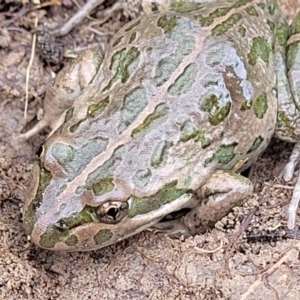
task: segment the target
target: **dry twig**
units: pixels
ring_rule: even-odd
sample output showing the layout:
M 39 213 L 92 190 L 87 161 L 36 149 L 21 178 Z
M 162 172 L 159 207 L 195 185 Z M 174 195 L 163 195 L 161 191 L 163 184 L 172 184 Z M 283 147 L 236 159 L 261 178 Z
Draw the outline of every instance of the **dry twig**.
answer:
M 28 89 L 30 74 L 30 70 L 33 63 L 35 53 L 36 43 L 36 33 L 34 33 L 33 36 L 32 44 L 31 55 L 30 59 L 26 72 L 25 92 L 25 100 L 24 117 L 26 121 L 27 119 L 28 100 L 28 94 L 29 96 Z M 34 23 L 34 27 L 37 28 L 38 20 L 38 19 L 36 16 Z

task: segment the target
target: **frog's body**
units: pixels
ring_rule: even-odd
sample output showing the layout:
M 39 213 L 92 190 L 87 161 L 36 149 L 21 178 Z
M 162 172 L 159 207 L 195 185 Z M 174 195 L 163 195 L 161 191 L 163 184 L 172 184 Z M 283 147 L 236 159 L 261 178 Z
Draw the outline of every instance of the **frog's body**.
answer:
M 274 48 L 278 47 L 279 59 L 284 59 L 282 47 L 275 37 L 276 23 L 285 28 L 275 2 L 264 0 L 217 1 L 208 4 L 188 3 L 175 9 L 138 19 L 125 26 L 114 38 L 94 79 L 62 117 L 56 129 L 44 144 L 39 164 L 35 166 L 24 212 L 26 227 L 34 242 L 42 247 L 55 250 L 88 250 L 100 248 L 116 242 L 155 224 L 169 213 L 188 207 L 192 211 L 180 222 L 179 232 L 195 233 L 201 222 L 214 223 L 234 206 L 239 204 L 251 194 L 252 188 L 250 181 L 231 171 L 237 164 L 242 163 L 238 171 L 249 167 L 265 149 L 274 133 L 277 122 L 276 74 L 282 71 L 274 62 Z M 277 135 L 294 142 L 298 139 L 296 131 L 285 132 L 286 121 L 277 126 Z M 291 109 L 297 111 L 295 104 L 285 97 L 279 106 L 286 116 Z M 298 112 L 288 120 L 297 123 Z

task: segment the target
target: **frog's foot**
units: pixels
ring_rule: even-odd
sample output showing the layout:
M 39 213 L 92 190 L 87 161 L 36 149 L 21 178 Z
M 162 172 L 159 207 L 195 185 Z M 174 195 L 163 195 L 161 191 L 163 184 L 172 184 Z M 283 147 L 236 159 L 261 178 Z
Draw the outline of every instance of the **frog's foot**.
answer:
M 293 192 L 293 196 L 290 205 L 288 209 L 288 227 L 289 229 L 293 229 L 295 227 L 295 223 L 297 211 L 300 200 L 300 175 L 297 181 Z M 288 181 L 292 179 L 295 168 L 300 159 L 300 143 L 296 143 L 292 152 L 290 156 L 289 160 L 284 169 L 284 181 Z
M 253 186 L 250 180 L 240 175 L 233 172 L 228 172 L 219 170 L 215 172 L 197 192 L 196 196 L 199 200 L 199 204 L 195 207 L 179 220 L 175 220 L 166 222 L 161 222 L 153 226 L 157 231 L 163 231 L 173 237 L 183 236 L 186 237 L 200 233 L 204 233 L 209 228 L 213 227 L 216 222 L 220 220 L 229 213 L 232 208 L 243 204 L 247 197 L 251 195 L 253 191 Z

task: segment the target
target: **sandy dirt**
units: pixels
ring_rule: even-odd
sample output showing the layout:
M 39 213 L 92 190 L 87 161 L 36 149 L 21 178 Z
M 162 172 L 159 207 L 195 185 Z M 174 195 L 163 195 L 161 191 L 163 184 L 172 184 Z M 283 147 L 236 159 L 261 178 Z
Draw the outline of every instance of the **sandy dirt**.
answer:
M 57 72 L 69 59 L 61 59 L 61 53 L 91 45 L 101 50 L 115 31 L 128 21 L 128 17 L 121 12 L 102 25 L 94 19 L 86 19 L 66 36 L 53 41 L 54 55 L 45 56 L 40 49 L 36 49 L 30 72 L 28 91 L 29 98 L 28 117 L 29 124 L 24 120 L 25 78 L 31 55 L 35 19 L 50 28 L 60 26 L 77 11 L 76 7 L 69 9 L 54 5 L 36 10 L 27 0 L 0 1 L 0 202 L 0 271 L 0 299 L 191 299 L 270 299 L 300 299 L 300 242 L 297 238 L 298 231 L 287 234 L 285 230 L 287 209 L 299 170 L 295 174 L 292 182 L 284 183 L 281 172 L 292 149 L 291 145 L 274 140 L 248 174 L 255 185 L 255 195 L 242 207 L 236 208 L 210 232 L 184 240 L 173 240 L 163 234 L 144 232 L 110 247 L 91 252 L 65 253 L 46 251 L 30 244 L 23 229 L 21 212 L 26 184 L 34 159 L 35 150 L 47 135 L 47 129 L 27 142 L 16 142 L 15 136 L 32 125 L 39 110 L 42 106 L 44 93 L 51 79 L 51 72 Z M 300 6 L 296 0 L 281 0 L 281 5 L 288 19 L 292 18 Z

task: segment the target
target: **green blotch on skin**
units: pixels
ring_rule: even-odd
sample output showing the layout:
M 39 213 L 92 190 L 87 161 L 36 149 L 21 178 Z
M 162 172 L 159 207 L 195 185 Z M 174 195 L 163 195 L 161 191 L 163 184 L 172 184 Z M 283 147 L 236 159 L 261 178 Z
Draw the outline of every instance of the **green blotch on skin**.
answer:
M 134 138 L 140 138 L 144 136 L 151 128 L 157 128 L 157 126 L 161 124 L 167 120 L 169 108 L 166 103 L 162 103 L 157 106 L 152 114 L 148 115 L 144 122 L 137 127 L 132 131 L 131 136 Z
M 256 5 L 263 10 L 265 9 L 265 4 L 261 2 L 260 2 Z
M 123 38 L 123 36 L 122 36 L 118 38 L 117 39 L 113 44 L 113 47 L 118 46 L 116 45 L 120 44 Z
M 46 188 L 50 183 L 52 179 L 52 175 L 51 172 L 47 171 L 46 169 L 42 168 L 41 169 L 35 164 L 32 170 L 31 177 L 31 181 L 36 177 L 34 176 L 39 176 L 39 182 L 37 191 L 34 199 L 30 199 L 30 203 L 26 210 L 23 217 L 24 221 L 24 226 L 27 234 L 31 233 L 38 217 L 37 214 L 37 210 L 40 206 L 42 202 L 43 198 L 43 195 Z
M 66 123 L 71 119 L 73 115 L 74 107 L 70 107 L 67 111 L 65 115 L 65 117 L 64 122 Z
M 213 125 L 217 125 L 224 121 L 230 111 L 231 105 L 230 100 L 223 104 L 224 100 L 225 99 L 221 99 L 215 94 L 211 94 L 202 99 L 201 109 L 204 111 L 209 113 L 209 122 Z
M 147 169 L 139 170 L 136 173 L 133 177 L 133 179 L 132 179 L 134 183 L 137 187 L 142 187 L 146 186 L 151 178 L 152 174 L 151 170 L 148 167 Z
M 185 0 L 179 0 L 175 1 L 171 1 L 171 10 L 176 12 L 179 13 L 195 12 L 197 10 L 201 9 L 203 6 L 203 4 L 199 3 L 192 2 L 188 2 Z
M 235 1 L 233 5 L 230 7 L 234 8 L 238 8 L 243 6 L 249 3 L 253 2 L 253 0 L 237 0 L 239 1 Z
M 111 60 L 111 64 L 110 68 L 114 73 L 113 77 L 111 79 L 108 84 L 102 91 L 106 91 L 110 89 L 112 85 L 118 81 L 122 81 L 120 82 L 124 83 L 127 81 L 130 76 L 129 68 L 138 58 L 140 54 L 140 51 L 135 47 L 129 48 L 131 49 L 124 48 L 121 50 L 116 52 L 113 56 Z
M 268 19 L 267 22 L 268 25 L 270 29 L 273 33 L 274 35 L 276 31 L 276 26 L 274 22 Z
M 71 107 L 66 111 L 64 119 L 64 122 L 56 129 L 55 134 L 61 134 L 63 129 L 65 125 L 73 116 L 74 107 L 73 106 Z
M 207 147 L 211 144 L 211 140 L 206 137 L 204 131 L 196 128 L 195 127 L 190 121 L 186 121 L 181 125 L 180 130 L 181 130 L 180 139 L 181 142 L 186 142 L 192 139 L 196 142 L 200 142 L 203 149 Z
M 254 37 L 252 41 L 252 45 L 250 51 L 247 56 L 249 64 L 253 66 L 255 65 L 258 59 L 259 58 L 268 65 L 269 65 L 269 56 L 272 50 L 271 46 L 268 43 L 264 37 L 259 37 L 261 36 L 257 37 Z
M 108 95 L 105 99 L 101 100 L 97 103 L 96 104 L 92 104 L 89 106 L 88 107 L 87 114 L 87 118 L 91 118 L 92 119 L 98 117 L 106 108 L 109 102 L 109 97 Z
M 219 36 L 224 34 L 230 29 L 234 27 L 243 17 L 241 14 L 237 13 L 236 13 L 232 15 L 226 20 L 220 24 L 216 25 L 212 30 L 212 35 L 215 36 Z
M 113 237 L 113 233 L 108 229 L 102 229 L 98 231 L 97 234 L 95 234 L 94 238 L 95 244 L 100 246 L 105 243 L 107 242 Z
M 102 165 L 98 167 L 91 173 L 88 175 L 85 186 L 89 189 L 95 187 L 95 191 L 94 192 L 96 191 L 101 194 L 105 192 L 105 190 L 109 191 L 113 184 L 113 180 L 110 178 L 113 178 L 113 175 L 117 167 L 120 163 L 122 161 L 122 157 L 123 151 L 122 153 L 123 146 L 120 146 L 120 147 L 116 149 L 109 159 L 102 164 Z
M 172 16 L 170 17 L 166 15 L 165 15 L 158 19 L 157 25 L 163 29 L 166 34 L 172 32 L 175 27 L 176 27 L 177 23 L 177 18 L 176 16 Z
M 300 32 L 300 12 L 298 12 L 296 16 L 294 18 L 290 27 L 290 35 L 292 35 L 299 34 Z
M 259 147 L 262 143 L 264 139 L 262 139 L 264 138 L 260 136 L 256 138 L 251 146 L 247 152 L 247 154 L 252 152 L 258 149 Z
M 181 196 L 190 192 L 186 189 L 180 189 L 176 188 L 177 181 L 172 181 L 161 188 L 157 193 L 152 195 L 148 197 L 142 198 L 134 196 L 132 198 L 133 202 L 132 203 L 132 207 L 129 212 L 128 217 L 132 218 L 138 215 L 142 215 L 153 211 L 160 208 L 160 207 L 177 199 Z
M 218 164 L 225 165 L 229 163 L 235 156 L 234 149 L 238 144 L 236 142 L 229 145 L 221 145 L 217 151 L 213 154 L 211 158 L 205 160 L 204 166 L 206 167 L 209 164 L 213 162 L 217 163 Z
M 224 17 L 225 16 L 231 11 L 234 9 L 241 7 L 253 1 L 254 0 L 238 0 L 240 1 L 235 1 L 234 4 L 228 7 L 220 7 L 216 9 L 206 17 L 204 17 L 201 15 L 196 16 L 195 19 L 195 20 L 199 22 L 199 23 L 202 27 L 206 27 L 212 25 L 214 22 L 216 18 Z
M 93 190 L 94 194 L 98 196 L 102 195 L 113 190 L 114 186 L 113 180 L 112 177 L 108 177 L 103 179 L 102 179 L 93 183 L 92 182 L 88 185 L 85 187 L 89 190 Z
M 295 128 L 292 126 L 291 121 L 284 111 L 278 111 L 277 119 L 278 121 L 278 127 L 280 127 L 284 128 L 284 131 L 290 135 L 292 137 L 298 140 L 299 136 L 298 138 L 296 134 L 295 136 Z
M 188 92 L 191 87 L 194 83 L 197 75 L 198 69 L 196 64 L 189 64 L 184 70 L 176 79 L 174 83 L 169 88 L 169 92 L 170 94 L 175 96 L 179 96 Z
M 75 133 L 78 128 L 79 128 L 80 124 L 84 122 L 84 120 L 85 122 L 87 118 L 85 118 L 81 120 L 74 124 L 69 127 L 69 129 L 71 133 Z
M 76 235 L 71 234 L 71 235 L 68 236 L 65 240 L 65 244 L 69 246 L 74 246 L 78 243 L 78 239 Z
M 55 226 L 49 226 L 46 231 L 41 236 L 39 243 L 42 247 L 50 249 L 56 246 L 57 243 L 62 242 L 68 245 L 69 246 L 73 246 L 77 244 L 78 240 L 76 236 L 72 234 L 70 234 L 69 230 L 63 229 L 61 229 Z
M 123 132 L 126 128 L 132 124 L 132 123 L 143 110 L 147 105 L 148 101 L 145 89 L 143 88 L 138 88 L 131 91 L 126 95 L 125 96 L 122 106 L 120 110 L 120 122 L 118 126 L 118 129 L 119 133 Z
M 64 218 L 59 221 L 59 226 L 61 227 L 61 231 L 63 229 L 70 230 L 79 226 L 93 222 L 93 220 L 97 219 L 95 213 L 95 208 L 89 206 L 85 206 L 81 211 L 75 214 L 74 214 L 67 218 Z M 65 206 L 63 203 L 60 208 L 62 211 Z
M 133 42 L 136 38 L 137 34 L 135 31 L 130 37 L 129 42 L 129 44 Z
M 272 16 L 273 15 L 278 11 L 278 7 L 277 0 L 270 0 L 268 7 L 269 12 Z
M 218 8 L 207 16 L 208 17 L 204 17 L 201 15 L 197 15 L 195 18 L 195 20 L 199 22 L 199 24 L 203 27 L 207 27 L 213 24 L 215 19 L 226 15 L 231 9 L 230 7 L 222 7 Z
M 245 10 L 247 14 L 251 16 L 258 17 L 259 15 L 256 9 L 252 6 L 249 7 L 248 6 Z
M 238 27 L 238 31 L 242 37 L 245 37 L 246 33 L 246 29 L 243 25 L 239 25 Z
M 155 168 L 157 168 L 161 166 L 166 162 L 168 155 L 168 150 L 172 147 L 173 143 L 166 141 L 162 141 L 158 143 L 158 144 L 155 148 L 151 157 L 151 166 Z
M 266 93 L 262 93 L 255 99 L 254 100 L 252 106 L 254 113 L 258 118 L 262 119 L 264 116 L 268 108 L 268 102 Z
M 96 67 L 96 72 L 94 76 L 94 77 L 96 76 L 98 71 L 100 67 L 103 62 L 104 58 L 105 57 L 101 55 L 98 51 L 94 51 L 93 54 L 93 61 Z M 91 82 L 93 80 L 92 78 Z
M 281 46 L 286 47 L 286 43 L 288 38 L 289 33 L 288 30 L 288 26 L 287 28 L 286 24 L 277 24 L 276 30 L 276 34 L 275 36 L 277 40 Z
M 285 113 L 286 112 L 280 111 L 278 111 L 278 120 L 281 126 L 282 126 L 286 128 L 291 127 L 291 123 L 290 120 Z
M 140 24 L 141 20 L 139 20 L 137 21 L 132 24 L 128 25 L 128 27 L 124 30 L 127 32 L 131 30 Z
M 93 119 L 97 117 L 102 114 L 102 113 L 106 108 L 109 102 L 109 97 L 106 97 L 106 98 L 102 100 L 95 104 L 90 104 L 92 105 L 88 106 L 87 113 L 86 117 L 80 120 L 76 123 L 70 126 L 69 130 L 70 130 L 71 133 L 77 132 L 76 131 L 82 123 L 84 123 L 88 118 Z M 92 100 L 91 98 L 90 100 Z

